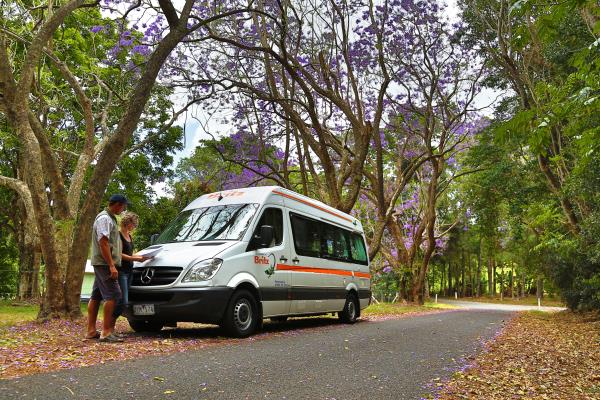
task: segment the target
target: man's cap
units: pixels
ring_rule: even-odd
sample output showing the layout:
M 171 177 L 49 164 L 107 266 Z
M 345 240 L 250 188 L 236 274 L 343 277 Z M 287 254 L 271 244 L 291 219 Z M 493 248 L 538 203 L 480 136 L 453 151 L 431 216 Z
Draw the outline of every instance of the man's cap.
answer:
M 113 194 L 109 199 L 109 203 L 114 203 L 129 204 L 128 200 L 125 195 L 119 194 Z

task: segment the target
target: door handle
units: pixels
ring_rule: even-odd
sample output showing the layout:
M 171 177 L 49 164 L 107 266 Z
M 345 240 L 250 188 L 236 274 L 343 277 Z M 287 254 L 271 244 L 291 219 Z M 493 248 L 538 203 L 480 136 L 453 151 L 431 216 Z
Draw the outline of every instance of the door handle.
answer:
M 296 257 L 295 256 L 292 260 L 292 262 L 295 264 L 297 264 L 301 261 Z
M 280 258 L 280 262 L 285 263 L 289 260 L 284 256 L 282 255 Z

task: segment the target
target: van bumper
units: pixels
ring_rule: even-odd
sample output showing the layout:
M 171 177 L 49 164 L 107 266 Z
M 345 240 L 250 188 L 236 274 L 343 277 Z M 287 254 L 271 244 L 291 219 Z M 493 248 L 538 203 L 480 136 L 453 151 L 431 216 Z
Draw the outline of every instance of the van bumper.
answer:
M 161 290 L 145 290 L 132 287 L 129 292 L 129 302 L 125 307 L 123 314 L 126 318 L 134 320 L 165 322 L 193 322 L 217 324 L 221 322 L 231 295 L 234 289 L 229 287 L 183 288 L 173 288 Z M 154 314 L 141 316 L 133 313 L 135 304 L 154 304 Z

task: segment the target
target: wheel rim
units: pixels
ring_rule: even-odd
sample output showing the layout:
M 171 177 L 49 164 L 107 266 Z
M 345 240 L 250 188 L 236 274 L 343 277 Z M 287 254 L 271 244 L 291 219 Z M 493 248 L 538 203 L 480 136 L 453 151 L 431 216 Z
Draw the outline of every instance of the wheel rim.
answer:
M 352 300 L 350 300 L 348 304 L 348 315 L 350 319 L 350 320 L 354 320 L 356 315 L 356 313 L 355 302 Z
M 236 304 L 234 310 L 234 320 L 235 324 L 239 330 L 243 331 L 248 329 L 252 323 L 252 307 L 247 299 L 240 299 Z

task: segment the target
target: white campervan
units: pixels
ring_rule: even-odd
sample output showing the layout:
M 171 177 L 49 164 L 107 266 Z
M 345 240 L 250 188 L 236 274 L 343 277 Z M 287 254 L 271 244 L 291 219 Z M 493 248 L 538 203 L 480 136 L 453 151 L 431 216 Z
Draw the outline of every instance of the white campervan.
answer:
M 360 310 L 368 306 L 371 297 L 369 263 L 363 230 L 360 221 L 325 204 L 281 187 L 257 187 L 224 191 L 201 196 L 188 205 L 146 251 L 161 249 L 154 259 L 135 264 L 126 315 L 132 328 L 137 331 L 156 331 L 180 321 L 212 323 L 221 325 L 232 335 L 240 337 L 251 335 L 261 324 L 264 318 L 283 322 L 290 316 L 304 316 L 337 312 L 342 321 L 352 323 L 360 316 Z

